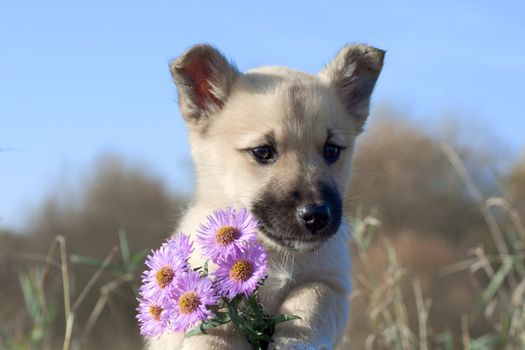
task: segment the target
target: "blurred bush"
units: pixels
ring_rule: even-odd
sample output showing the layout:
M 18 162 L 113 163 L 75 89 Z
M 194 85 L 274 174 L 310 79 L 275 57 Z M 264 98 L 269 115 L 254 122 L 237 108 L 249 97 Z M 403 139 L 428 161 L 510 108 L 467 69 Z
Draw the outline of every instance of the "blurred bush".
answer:
M 463 184 L 442 149 L 441 140 L 431 136 L 413 124 L 408 119 L 391 117 L 393 112 L 386 110 L 381 113 L 388 115 L 379 122 L 374 123 L 366 133 L 358 146 L 354 161 L 354 169 L 352 182 L 348 192 L 349 209 L 355 205 L 375 208 L 379 209 L 379 216 L 386 230 L 393 234 L 412 230 L 421 234 L 454 240 L 458 240 L 483 225 L 483 220 L 476 205 L 468 195 Z M 470 172 L 478 179 L 484 170 L 477 160 L 484 151 L 457 145 L 453 145 L 464 161 L 470 163 Z
M 517 229 L 506 211 L 501 208 L 492 208 L 491 202 L 502 202 L 493 195 L 506 195 L 519 208 L 525 198 L 525 169 L 522 162 L 515 163 L 507 174 L 499 175 L 505 158 L 479 144 L 460 143 L 452 139 L 440 139 L 401 117 L 394 117 L 391 110 L 382 110 L 383 118 L 372 126 L 357 148 L 354 165 L 354 176 L 346 198 L 348 214 L 358 228 L 362 223 L 359 218 L 364 211 L 380 223 L 383 239 L 371 240 L 364 256 L 363 247 L 354 244 L 354 275 L 357 287 L 352 303 L 351 323 L 349 327 L 348 346 L 361 349 L 374 344 L 371 349 L 407 349 L 420 348 L 421 344 L 415 341 L 421 321 L 418 312 L 413 280 L 417 281 L 421 293 L 432 302 L 431 312 L 425 316 L 426 334 L 441 334 L 447 337 L 440 344 L 427 342 L 427 347 L 434 349 L 463 348 L 464 330 L 461 323 L 464 316 L 470 315 L 474 307 L 480 303 L 481 295 L 493 276 L 485 276 L 479 281 L 472 276 L 469 265 L 452 273 L 443 273 L 453 264 L 464 259 L 476 246 L 479 259 L 490 253 L 491 269 L 498 270 L 502 258 L 515 248 L 514 252 L 519 258 L 523 253 L 523 241 L 518 242 L 511 237 Z M 494 322 L 485 318 L 472 317 L 468 325 L 469 337 L 474 338 L 489 334 L 494 328 Z M 377 320 L 371 321 L 374 312 L 378 318 L 392 305 L 392 328 L 377 329 Z M 398 343 L 377 341 L 380 336 L 395 339 L 396 331 L 401 333 Z M 502 342 L 479 348 L 488 349 L 504 349 Z M 495 241 L 495 237 L 507 250 L 502 254 Z M 384 295 L 388 292 L 396 297 L 389 302 Z M 506 194 L 498 190 L 500 186 L 507 189 Z M 517 288 L 515 283 L 504 287 Z M 501 314 L 510 313 L 506 308 Z M 407 312 L 400 316 L 395 312 Z
M 71 188 L 60 187 L 45 200 L 41 207 L 33 216 L 28 216 L 28 231 L 15 233 L 6 232 L 0 233 L 0 297 L 11 302 L 2 304 L 0 311 L 0 329 L 6 334 L 21 338 L 32 328 L 32 315 L 29 309 L 24 311 L 24 300 L 18 277 L 39 271 L 50 257 L 46 257 L 49 248 L 57 236 L 65 237 L 67 252 L 98 259 L 104 258 L 118 242 L 118 232 L 124 230 L 128 239 L 130 253 L 158 246 L 173 230 L 183 202 L 181 198 L 168 192 L 162 181 L 141 167 L 128 164 L 114 155 L 102 157 L 96 164 L 92 172 L 81 185 L 78 192 Z M 82 348 L 119 349 L 141 348 L 141 341 L 134 317 L 135 299 L 133 289 L 139 278 L 137 273 L 132 281 L 114 290 L 103 313 L 94 326 L 93 335 Z M 61 276 L 56 266 L 61 262 L 54 259 L 46 286 L 48 298 L 58 301 L 57 317 L 53 325 L 47 331 L 46 340 L 39 345 L 47 344 L 55 349 L 63 341 L 65 322 L 63 314 Z M 78 310 L 75 324 L 85 326 L 101 294 L 99 289 L 116 278 L 118 274 L 105 274 L 99 278 Z M 78 296 L 88 281 L 96 271 L 95 267 L 82 264 L 70 264 L 72 297 Z

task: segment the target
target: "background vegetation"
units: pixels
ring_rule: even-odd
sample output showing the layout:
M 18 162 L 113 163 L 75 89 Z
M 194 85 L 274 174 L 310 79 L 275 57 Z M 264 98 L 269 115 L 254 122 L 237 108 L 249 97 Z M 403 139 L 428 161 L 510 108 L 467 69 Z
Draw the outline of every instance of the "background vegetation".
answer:
M 522 221 L 525 216 L 525 157 L 513 159 L 490 144 L 464 142 L 469 131 L 460 127 L 447 127 L 448 132 L 440 135 L 428 131 L 386 108 L 378 109 L 371 128 L 362 137 L 354 162 L 354 177 L 345 202 L 347 213 L 355 228 L 352 242 L 354 287 L 350 325 L 344 347 L 358 349 L 525 349 L 525 310 L 523 300 L 525 289 L 525 232 Z M 188 199 L 169 192 L 159 178 L 140 167 L 125 162 L 115 155 L 101 157 L 77 190 L 57 186 L 36 211 L 27 215 L 27 228 L 22 232 L 0 231 L 0 349 L 140 349 L 141 341 L 134 316 L 135 295 L 144 256 L 149 249 L 156 247 L 172 231 Z

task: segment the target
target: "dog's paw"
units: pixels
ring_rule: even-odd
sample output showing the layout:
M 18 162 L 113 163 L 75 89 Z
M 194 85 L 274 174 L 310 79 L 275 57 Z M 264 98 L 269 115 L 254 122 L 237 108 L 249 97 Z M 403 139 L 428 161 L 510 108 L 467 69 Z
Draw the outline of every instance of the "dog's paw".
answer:
M 228 338 L 230 339 L 219 338 L 211 336 L 206 335 L 201 337 L 194 337 L 192 340 L 188 339 L 183 342 L 182 350 L 228 350 L 232 349 L 247 350 L 251 350 L 251 346 L 243 339 L 236 339 Z
M 332 350 L 333 348 L 332 344 L 328 340 L 324 339 L 317 339 L 313 340 L 309 339 L 307 340 L 298 338 L 284 337 L 274 337 L 274 341 L 269 347 L 269 349 L 282 350 L 288 349 L 297 350 Z
M 182 350 L 228 350 L 232 349 L 245 350 L 251 350 L 251 347 L 243 335 L 234 328 L 232 324 L 227 324 L 207 331 L 207 335 L 198 335 L 183 339 Z

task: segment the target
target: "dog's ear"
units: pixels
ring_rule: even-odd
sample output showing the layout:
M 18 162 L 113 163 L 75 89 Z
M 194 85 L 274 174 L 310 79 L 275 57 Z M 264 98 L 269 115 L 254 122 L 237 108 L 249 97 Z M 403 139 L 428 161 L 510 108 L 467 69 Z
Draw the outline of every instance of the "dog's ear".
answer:
M 360 130 L 363 127 L 369 112 L 370 97 L 382 68 L 385 51 L 369 46 L 362 44 L 356 44 L 354 45 L 348 45 L 341 49 L 330 63 L 321 70 L 320 74 L 321 78 L 326 81 L 334 88 L 349 114 L 356 118 Z
M 181 56 L 170 63 L 170 70 L 178 91 L 178 96 L 181 113 L 187 122 L 196 123 L 206 118 L 220 110 L 226 101 L 234 81 L 239 74 L 237 68 L 232 64 L 216 49 L 209 45 L 203 44 L 194 46 Z

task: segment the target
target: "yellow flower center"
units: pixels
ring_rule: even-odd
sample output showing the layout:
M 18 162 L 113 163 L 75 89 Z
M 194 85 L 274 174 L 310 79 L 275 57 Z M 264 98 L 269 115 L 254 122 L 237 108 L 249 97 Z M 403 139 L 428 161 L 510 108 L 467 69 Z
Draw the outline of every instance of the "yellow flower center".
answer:
M 179 308 L 181 313 L 185 314 L 189 314 L 193 312 L 197 309 L 200 304 L 200 299 L 197 293 L 192 291 L 188 292 L 185 292 L 180 298 L 178 302 Z
M 161 312 L 163 311 L 161 307 L 157 305 L 151 305 L 149 311 L 152 317 L 155 321 L 160 321 Z
M 235 240 L 239 238 L 240 234 L 239 230 L 235 227 L 231 226 L 222 226 L 216 231 L 215 240 L 217 244 L 224 246 L 226 246 L 230 244 Z
M 250 278 L 253 272 L 253 267 L 251 263 L 249 261 L 245 260 L 239 260 L 234 263 L 230 270 L 230 277 L 235 280 L 244 282 Z
M 156 276 L 156 281 L 160 288 L 164 288 L 170 284 L 174 277 L 174 272 L 172 268 L 168 266 L 164 266 L 157 271 Z

